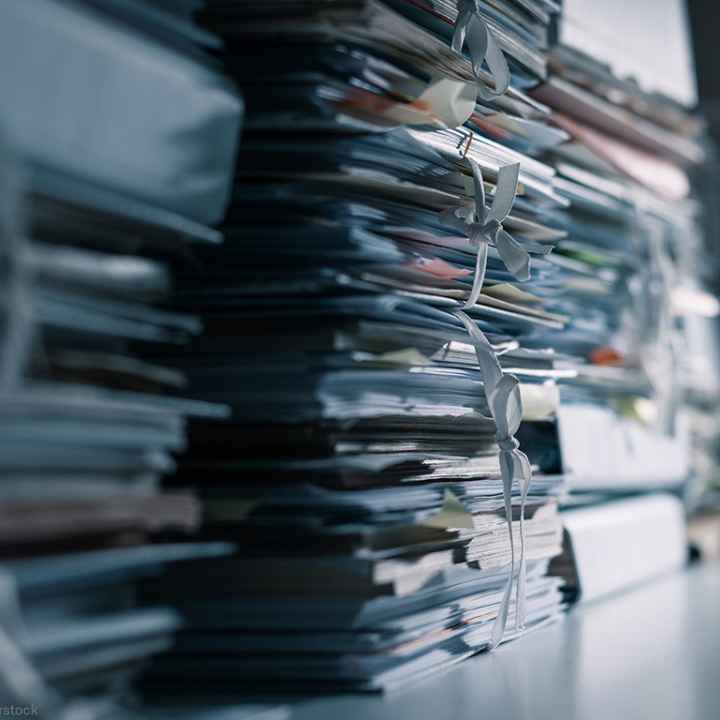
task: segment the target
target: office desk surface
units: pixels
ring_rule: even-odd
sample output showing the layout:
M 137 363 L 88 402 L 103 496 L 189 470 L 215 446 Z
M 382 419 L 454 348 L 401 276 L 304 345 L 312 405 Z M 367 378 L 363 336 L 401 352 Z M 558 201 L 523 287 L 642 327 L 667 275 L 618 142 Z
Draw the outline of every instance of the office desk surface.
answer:
M 292 703 L 292 720 L 690 720 L 720 720 L 720 564 L 700 566 L 655 581 L 639 588 L 572 611 L 560 622 L 498 649 L 493 653 L 477 656 L 434 678 L 385 696 L 339 696 Z

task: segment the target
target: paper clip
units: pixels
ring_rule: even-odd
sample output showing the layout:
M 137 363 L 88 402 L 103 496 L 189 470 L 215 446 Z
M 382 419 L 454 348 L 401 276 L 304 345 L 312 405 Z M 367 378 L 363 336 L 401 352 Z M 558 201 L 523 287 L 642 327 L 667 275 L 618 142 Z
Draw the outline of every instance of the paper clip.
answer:
M 464 159 L 466 158 L 474 138 L 472 131 L 468 131 L 467 136 L 462 136 L 456 145 L 456 149 L 459 151 L 460 156 Z M 466 144 L 464 148 L 462 148 L 462 144 Z

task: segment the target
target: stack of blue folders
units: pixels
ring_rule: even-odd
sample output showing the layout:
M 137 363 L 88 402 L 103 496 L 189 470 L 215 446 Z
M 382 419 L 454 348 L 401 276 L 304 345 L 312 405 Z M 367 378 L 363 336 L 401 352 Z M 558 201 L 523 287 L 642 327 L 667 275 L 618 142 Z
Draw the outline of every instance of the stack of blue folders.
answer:
M 184 448 L 186 416 L 223 417 L 227 407 L 180 398 L 186 386 L 182 374 L 149 359 L 156 347 L 177 347 L 201 329 L 197 319 L 159 306 L 170 290 L 171 266 L 184 263 L 191 246 L 217 243 L 220 234 L 205 224 L 219 219 L 227 198 L 242 106 L 230 85 L 184 36 L 207 35 L 181 16 L 130 3 L 69 3 L 40 0 L 30 3 L 5 3 L 0 10 L 0 55 L 8 72 L 0 74 L 4 111 L 0 151 L 0 569 L 0 707 L 11 715 L 66 719 L 126 717 L 133 679 L 151 655 L 168 648 L 181 619 L 171 607 L 138 605 L 138 584 L 170 561 L 227 554 L 228 545 L 187 542 L 200 520 L 199 503 L 187 494 L 161 493 L 159 478 L 174 468 L 173 454 Z M 231 155 L 216 156 L 210 138 Z

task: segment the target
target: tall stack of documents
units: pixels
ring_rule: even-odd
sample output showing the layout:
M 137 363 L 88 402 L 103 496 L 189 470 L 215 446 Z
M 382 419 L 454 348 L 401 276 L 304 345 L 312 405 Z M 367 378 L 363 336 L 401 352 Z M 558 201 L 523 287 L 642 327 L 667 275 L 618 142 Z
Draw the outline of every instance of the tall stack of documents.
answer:
M 172 608 L 138 605 L 138 584 L 170 561 L 228 553 L 229 545 L 186 542 L 200 520 L 200 505 L 189 494 L 160 492 L 160 476 L 174 469 L 173 454 L 184 448 L 187 415 L 223 418 L 225 406 L 183 399 L 185 377 L 151 358 L 164 345 L 176 348 L 201 330 L 197 318 L 160 307 L 170 289 L 171 267 L 185 261 L 192 245 L 217 243 L 220 234 L 206 225 L 223 212 L 231 178 L 232 157 L 214 157 L 208 136 L 232 154 L 237 142 L 241 105 L 226 79 L 181 38 L 181 17 L 130 3 L 64 3 L 41 0 L 32 3 L 10 2 L 0 8 L 0 54 L 12 54 L 0 75 L 4 112 L 0 153 L 0 362 L 0 704 L 7 714 L 71 719 L 124 717 L 133 680 L 150 656 L 168 648 L 181 619 Z
M 505 81 L 492 60 L 495 79 L 449 45 L 458 8 L 445 2 L 438 16 L 413 3 L 209 2 L 201 18 L 225 40 L 224 64 L 245 94 L 248 115 L 222 247 L 197 248 L 197 266 L 177 273 L 176 310 L 201 316 L 206 332 L 173 358 L 197 399 L 231 405 L 230 420 L 193 422 L 190 445 L 169 485 L 194 490 L 203 502 L 203 538 L 238 542 L 235 556 L 174 566 L 148 591 L 153 598 L 172 601 L 187 623 L 171 653 L 153 664 L 151 685 L 220 687 L 258 686 L 379 690 L 418 678 L 554 619 L 561 609 L 558 579 L 547 575 L 548 560 L 560 551 L 561 529 L 556 506 L 563 480 L 540 452 L 529 461 L 516 448 L 519 422 L 542 438 L 558 398 L 552 353 L 526 344 L 524 339 L 565 326 L 566 316 L 547 309 L 535 289 L 555 286 L 559 271 L 547 258 L 566 231 L 548 225 L 545 216 L 569 204 L 554 188 L 554 168 L 532 156 L 565 141 L 567 134 L 546 124 L 549 110 L 524 91 L 545 76 L 545 41 L 553 2 L 494 3 L 485 15 L 468 17 L 473 44 L 480 32 L 511 66 Z
M 557 297 L 556 309 L 572 318 L 565 330 L 551 339 L 563 367 L 573 367 L 577 376 L 562 386 L 557 426 L 562 469 L 570 478 L 570 505 L 596 505 L 563 512 L 567 540 L 562 561 L 553 567 L 569 577 L 568 587 L 586 599 L 634 585 L 681 566 L 687 556 L 683 505 L 669 494 L 649 495 L 648 491 L 669 490 L 688 499 L 688 480 L 703 467 L 699 452 L 711 426 L 702 418 L 717 402 L 717 339 L 708 320 L 718 316 L 718 299 L 707 292 L 702 264 L 705 250 L 699 218 L 703 208 L 691 181 L 709 153 L 701 122 L 685 106 L 695 97 L 694 83 L 684 78 L 690 50 L 682 21 L 673 22 L 671 35 L 658 24 L 646 30 L 647 16 L 639 8 L 570 0 L 560 24 L 560 44 L 551 51 L 549 80 L 532 91 L 533 97 L 552 108 L 552 122 L 567 131 L 572 140 L 545 155 L 557 172 L 555 188 L 573 204 L 555 219 L 569 233 L 554 252 L 565 277 L 563 294 Z M 665 21 L 684 13 L 682 3 L 669 0 L 657 6 Z M 667 48 L 667 56 L 655 57 L 650 48 Z M 616 28 L 618 12 L 627 17 L 627 25 Z M 634 73 L 632 78 L 617 75 L 619 69 Z M 640 27 L 647 37 L 637 43 Z M 619 499 L 631 493 L 639 496 L 629 500 Z
M 0 7 L 0 92 L 4 106 L 0 164 L 0 702 L 53 718 L 201 717 L 284 715 L 284 710 L 209 706 L 240 688 L 379 691 L 419 679 L 558 619 L 572 594 L 598 595 L 683 563 L 684 516 L 677 499 L 645 499 L 647 489 L 683 489 L 693 447 L 684 405 L 700 389 L 697 320 L 718 310 L 698 279 L 699 232 L 690 174 L 706 157 L 699 124 L 684 108 L 687 92 L 670 99 L 624 78 L 569 40 L 555 0 L 72 0 L 11 0 Z M 622 581 L 616 572 L 594 579 L 578 558 L 598 556 L 604 545 L 563 553 L 562 504 L 599 502 L 565 523 L 581 539 L 589 526 L 611 528 L 615 558 L 643 527 L 666 528 L 664 562 L 647 562 L 639 549 Z M 242 104 L 234 84 L 247 100 L 246 134 L 237 148 Z M 139 677 L 153 706 L 133 707 Z M 603 501 L 633 492 L 631 505 Z
M 3 295 L 0 466 L 3 481 L 0 490 L 0 563 L 3 701 L 18 707 L 36 707 L 45 718 L 61 712 L 86 712 L 90 718 L 108 712 L 127 691 L 128 683 L 146 657 L 167 647 L 180 619 L 169 609 L 135 609 L 135 587 L 140 578 L 157 572 L 163 562 L 225 552 L 224 546 L 181 544 L 145 545 L 150 534 L 187 535 L 199 522 L 199 505 L 190 495 L 158 493 L 159 476 L 173 468 L 171 453 L 183 447 L 186 414 L 220 415 L 224 408 L 161 396 L 183 382 L 177 372 L 140 360 L 135 354 L 141 344 L 178 341 L 197 327 L 194 319 L 150 308 L 149 301 L 165 289 L 168 268 L 138 251 L 128 255 L 122 244 L 177 238 L 174 232 L 123 214 L 123 199 L 105 194 L 103 206 L 83 205 L 64 183 L 29 184 L 20 198 L 14 192 L 29 177 L 7 161 L 3 187 Z M 92 203 L 93 191 L 88 185 L 84 202 Z
M 697 268 L 703 244 L 697 217 L 699 210 L 690 182 L 693 170 L 706 159 L 701 125 L 677 100 L 640 89 L 635 81 L 615 77 L 610 67 L 566 45 L 557 46 L 551 56 L 551 77 L 531 94 L 552 109 L 552 123 L 566 130 L 572 139 L 546 155 L 557 171 L 556 190 L 571 201 L 572 207 L 554 217 L 554 222 L 569 233 L 556 249 L 554 261 L 564 274 L 564 292 L 554 300 L 556 310 L 572 318 L 567 328 L 551 340 L 563 362 L 576 368 L 577 376 L 561 393 L 559 430 L 564 472 L 573 474 L 573 489 L 606 492 L 625 492 L 656 488 L 681 488 L 690 472 L 690 433 L 684 404 L 714 368 L 712 343 L 697 335 L 703 316 L 717 312 L 717 301 L 704 290 Z

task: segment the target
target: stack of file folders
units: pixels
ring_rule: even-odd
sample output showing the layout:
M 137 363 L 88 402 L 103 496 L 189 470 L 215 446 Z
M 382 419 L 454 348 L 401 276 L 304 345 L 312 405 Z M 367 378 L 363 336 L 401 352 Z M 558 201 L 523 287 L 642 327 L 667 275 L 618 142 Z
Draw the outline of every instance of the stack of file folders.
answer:
M 221 214 L 228 191 L 232 158 L 215 162 L 203 139 L 212 127 L 221 146 L 236 147 L 241 105 L 228 83 L 174 33 L 174 41 L 153 38 L 187 20 L 171 15 L 126 3 L 106 3 L 106 14 L 85 3 L 8 3 L 0 9 L 1 53 L 20 42 L 68 63 L 16 62 L 0 79 L 0 90 L 8 108 L 0 150 L 0 575 L 0 705 L 8 714 L 56 719 L 126 717 L 133 699 L 131 683 L 150 656 L 168 648 L 181 619 L 172 608 L 138 604 L 138 584 L 170 561 L 226 554 L 229 545 L 187 542 L 189 532 L 199 525 L 200 508 L 193 496 L 160 491 L 160 476 L 174 469 L 173 454 L 185 447 L 187 415 L 222 418 L 227 407 L 180 398 L 186 381 L 179 372 L 146 359 L 156 346 L 177 346 L 200 331 L 198 319 L 159 307 L 170 288 L 171 265 L 183 262 L 192 244 L 216 243 L 220 235 L 204 224 Z M 106 85 L 114 76 L 116 92 L 138 96 L 161 89 L 167 101 L 175 99 L 173 114 L 143 113 L 138 103 L 99 117 Z M 184 213 L 176 212 L 172 184 L 184 185 Z M 199 114 L 195 104 L 205 96 L 210 103 Z M 62 83 L 48 80 L 62 66 Z M 181 128 L 186 142 L 176 145 L 174 137 Z M 78 68 L 94 70 L 94 84 Z M 146 153 L 142 142 L 150 138 L 154 153 Z
M 148 682 L 155 687 L 278 687 L 379 690 L 419 678 L 558 617 L 562 607 L 558 579 L 547 574 L 549 560 L 560 551 L 561 529 L 556 505 L 563 486 L 556 455 L 539 440 L 528 462 L 517 450 L 517 426 L 541 439 L 550 434 L 558 396 L 552 351 L 524 343 L 537 333 L 563 329 L 568 318 L 549 309 L 535 291 L 550 295 L 562 282 L 549 253 L 566 232 L 546 222 L 547 213 L 569 204 L 554 188 L 554 169 L 531 156 L 566 140 L 566 132 L 546 125 L 547 109 L 524 92 L 545 75 L 544 43 L 553 3 L 496 3 L 478 29 L 494 27 L 510 64 L 510 89 L 501 95 L 502 72 L 478 82 L 471 61 L 448 46 L 457 14 L 452 2 L 437 16 L 418 3 L 208 2 L 200 18 L 226 41 L 223 59 L 245 95 L 248 115 L 222 247 L 197 248 L 197 269 L 177 273 L 174 310 L 199 315 L 206 331 L 171 359 L 189 379 L 189 392 L 200 400 L 230 404 L 230 420 L 192 422 L 189 446 L 168 486 L 193 489 L 203 502 L 203 539 L 236 542 L 239 550 L 229 558 L 175 565 L 146 591 L 154 601 L 172 602 L 187 622 L 172 652 L 154 662 Z M 474 242 L 468 221 L 475 212 L 495 229 L 482 282 L 484 242 Z M 469 121 L 456 129 L 453 119 L 465 107 Z
M 1 153 L 0 502 L 0 635 L 2 704 L 38 707 L 48 717 L 111 717 L 124 714 L 132 678 L 158 652 L 145 677 L 160 706 L 141 716 L 188 714 L 181 693 L 246 687 L 381 690 L 420 678 L 556 619 L 564 607 L 562 580 L 549 569 L 561 550 L 560 504 L 568 474 L 577 487 L 599 494 L 682 484 L 688 464 L 680 381 L 688 320 L 702 296 L 689 269 L 696 227 L 687 170 L 704 159 L 697 126 L 680 105 L 648 94 L 577 51 L 548 44 L 559 7 L 551 0 L 251 0 L 61 1 L 8 2 L 0 11 L 0 61 L 18 73 L 0 73 L 9 144 Z M 221 73 L 221 63 L 248 99 L 247 136 L 236 154 L 240 101 Z M 185 417 L 194 416 L 186 450 Z
M 699 387 L 713 386 L 714 342 L 703 330 L 704 318 L 716 308 L 716 300 L 704 290 L 700 269 L 703 262 L 703 239 L 697 216 L 701 210 L 690 180 L 707 155 L 701 123 L 674 99 L 642 91 L 634 81 L 617 78 L 607 66 L 577 51 L 560 45 L 551 52 L 549 80 L 532 91 L 533 97 L 551 107 L 553 124 L 566 130 L 571 140 L 546 152 L 545 158 L 556 170 L 555 190 L 571 202 L 571 208 L 554 214 L 552 222 L 568 231 L 553 255 L 563 274 L 563 293 L 553 300 L 555 311 L 572 318 L 565 330 L 539 339 L 551 343 L 558 353 L 558 366 L 573 366 L 578 375 L 562 388 L 558 427 L 564 473 L 572 475 L 571 488 L 595 494 L 624 493 L 655 489 L 681 489 L 690 475 L 692 438 L 687 405 Z
M 131 255 L 121 248 L 126 241 L 179 242 L 173 230 L 143 223 L 120 199 L 103 196 L 103 205 L 79 205 L 75 184 L 42 182 L 38 173 L 18 209 L 18 223 L 5 221 L 2 242 L 5 268 L 0 463 L 3 481 L 0 487 L 2 608 L 4 698 L 18 707 L 34 706 L 47 718 L 84 711 L 84 717 L 106 716 L 127 691 L 130 679 L 149 655 L 167 648 L 180 619 L 170 608 L 136 608 L 136 586 L 141 578 L 157 572 L 164 562 L 227 552 L 227 547 L 184 543 L 146 544 L 150 536 L 183 537 L 198 525 L 200 509 L 195 499 L 185 494 L 159 493 L 159 477 L 173 468 L 171 453 L 184 447 L 186 415 L 221 416 L 225 408 L 164 396 L 184 382 L 178 372 L 145 362 L 135 353 L 155 342 L 177 343 L 198 328 L 195 319 L 151 308 L 150 300 L 164 290 L 168 269 L 136 249 Z M 85 202 L 92 203 L 92 190 L 86 187 Z
M 676 99 L 640 87 L 635 79 L 618 77 L 609 66 L 579 49 L 559 44 L 549 54 L 549 79 L 529 92 L 552 110 L 551 123 L 569 133 L 570 141 L 546 151 L 543 157 L 556 171 L 555 188 L 572 206 L 553 215 L 553 223 L 568 233 L 554 251 L 554 261 L 562 270 L 562 291 L 552 299 L 554 310 L 571 318 L 564 330 L 532 341 L 552 345 L 556 352 L 556 367 L 575 371 L 561 386 L 556 426 L 560 461 L 571 491 L 562 514 L 565 529 L 564 556 L 551 567 L 566 579 L 565 590 L 575 592 L 581 600 L 591 600 L 681 568 L 687 557 L 687 538 L 684 503 L 692 502 L 692 476 L 707 472 L 699 449 L 712 430 L 704 415 L 717 397 L 717 343 L 709 321 L 718 315 L 718 299 L 706 291 L 706 251 L 699 219 L 704 209 L 692 179 L 709 158 L 701 120 L 679 101 L 693 96 L 694 88 L 675 87 Z M 615 58 L 618 47 L 634 46 L 637 38 L 624 28 L 618 43 L 611 43 L 600 29 L 577 20 L 577 2 L 574 35 L 597 33 L 592 46 L 606 58 Z M 626 61 L 652 69 L 654 57 L 639 54 L 610 61 L 616 67 Z M 684 38 L 675 37 L 675 49 L 688 44 Z M 608 7 L 606 29 L 616 21 Z M 647 47 L 666 42 L 656 34 Z

